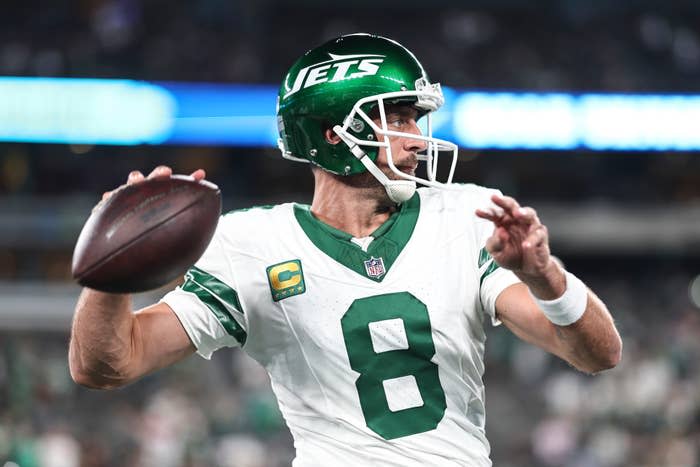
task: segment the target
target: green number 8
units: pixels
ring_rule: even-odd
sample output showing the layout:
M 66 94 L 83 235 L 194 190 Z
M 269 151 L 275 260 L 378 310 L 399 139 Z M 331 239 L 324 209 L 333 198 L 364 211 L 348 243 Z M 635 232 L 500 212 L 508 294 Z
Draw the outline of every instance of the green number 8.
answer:
M 435 352 L 427 306 L 407 291 L 373 296 L 355 300 L 341 319 L 342 328 L 351 368 L 361 374 L 355 382 L 367 426 L 385 439 L 393 439 L 435 429 L 443 417 L 446 407 L 445 395 L 439 379 L 438 366 L 430 360 Z M 385 381 L 412 375 L 422 400 L 421 405 L 392 411 L 385 390 Z M 408 348 L 382 349 L 375 351 L 370 323 L 401 319 Z

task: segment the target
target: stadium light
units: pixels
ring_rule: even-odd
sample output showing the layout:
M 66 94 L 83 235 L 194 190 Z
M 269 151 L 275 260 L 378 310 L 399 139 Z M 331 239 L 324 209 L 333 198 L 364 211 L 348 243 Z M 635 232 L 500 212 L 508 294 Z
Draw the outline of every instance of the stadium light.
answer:
M 151 83 L 123 80 L 24 78 L 0 77 L 0 141 L 82 144 L 169 144 L 255 146 L 276 146 L 277 133 L 275 113 L 276 87 L 267 85 L 222 85 L 194 83 Z M 469 92 L 445 88 L 446 104 L 434 117 L 435 136 L 456 142 L 464 148 L 567 150 L 578 148 L 597 150 L 681 151 L 700 150 L 700 95 L 666 95 Z
M 0 141 L 129 145 L 146 143 L 158 145 L 170 137 L 177 105 L 176 99 L 162 87 L 147 83 L 125 80 L 30 78 L 0 78 Z

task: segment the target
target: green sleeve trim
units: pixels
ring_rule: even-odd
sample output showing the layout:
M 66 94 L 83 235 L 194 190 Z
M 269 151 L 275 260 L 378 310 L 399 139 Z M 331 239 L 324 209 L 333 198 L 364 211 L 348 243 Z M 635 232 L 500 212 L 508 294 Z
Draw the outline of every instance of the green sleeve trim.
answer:
M 225 302 L 238 311 L 243 312 L 236 292 L 218 279 L 205 272 L 198 268 L 194 267 L 187 272 L 185 282 L 181 287 L 182 290 L 195 294 L 201 302 L 207 306 L 221 324 L 227 333 L 236 339 L 242 345 L 246 344 L 247 334 L 224 305 Z
M 480 279 L 480 288 L 485 278 L 499 268 L 499 266 L 495 261 L 491 260 L 491 262 L 482 275 Z
M 240 303 L 238 295 L 236 291 L 220 280 L 212 275 L 196 267 L 192 267 L 187 273 L 187 277 L 191 276 L 193 280 L 210 291 L 222 301 L 232 307 L 237 311 L 241 313 L 245 313 Z
M 481 268 L 487 262 L 491 259 L 491 254 L 487 251 L 486 247 L 485 247 L 480 250 L 478 262 L 478 267 Z

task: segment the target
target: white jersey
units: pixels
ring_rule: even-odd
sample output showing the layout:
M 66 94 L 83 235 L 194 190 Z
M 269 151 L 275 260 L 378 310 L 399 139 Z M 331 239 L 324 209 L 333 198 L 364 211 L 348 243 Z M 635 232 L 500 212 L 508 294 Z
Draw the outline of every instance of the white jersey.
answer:
M 501 291 L 519 280 L 510 272 L 498 267 L 483 248 L 494 227 L 473 215 L 476 208 L 489 206 L 492 190 L 466 184 L 456 192 L 423 187 L 369 238 L 356 239 L 317 220 L 306 206 L 291 204 L 233 212 L 222 216 L 211 246 L 187 274 L 185 284 L 162 299 L 174 310 L 199 353 L 206 358 L 223 346 L 239 346 L 268 370 L 279 405 L 294 438 L 297 455 L 293 466 L 490 466 L 489 447 L 485 435 L 483 359 L 485 341 L 484 322 L 488 316 L 495 320 L 494 302 Z

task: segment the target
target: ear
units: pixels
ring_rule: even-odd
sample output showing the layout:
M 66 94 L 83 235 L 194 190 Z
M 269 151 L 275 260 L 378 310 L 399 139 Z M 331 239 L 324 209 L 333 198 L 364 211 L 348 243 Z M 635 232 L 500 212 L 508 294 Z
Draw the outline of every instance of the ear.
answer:
M 332 128 L 329 128 L 324 131 L 324 136 L 326 141 L 329 143 L 334 145 L 339 143 L 342 139 L 336 134 Z

